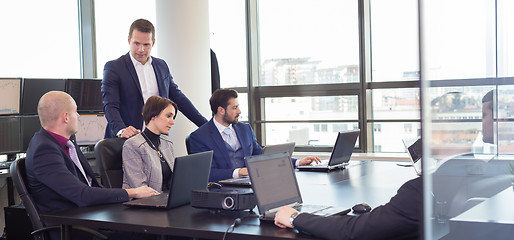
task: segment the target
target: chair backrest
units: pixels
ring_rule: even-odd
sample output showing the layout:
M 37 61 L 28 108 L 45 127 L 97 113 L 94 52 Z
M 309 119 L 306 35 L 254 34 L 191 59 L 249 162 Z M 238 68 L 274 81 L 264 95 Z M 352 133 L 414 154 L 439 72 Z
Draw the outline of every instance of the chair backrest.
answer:
M 114 188 L 121 188 L 123 181 L 122 156 L 123 143 L 127 140 L 124 138 L 108 138 L 100 141 L 96 144 L 94 149 L 96 157 L 102 183 L 105 187 Z
M 185 141 L 186 145 L 186 149 L 188 154 L 193 154 L 191 153 L 190 142 L 190 135 L 189 133 L 186 137 Z
M 33 199 L 28 190 L 28 183 L 25 165 L 25 158 L 20 158 L 12 163 L 10 167 L 10 174 L 12 178 L 15 187 L 20 197 L 28 215 L 31 222 L 34 230 L 37 230 L 45 227 L 43 223 L 40 218 L 38 210 Z M 37 239 L 43 236 L 36 236 Z

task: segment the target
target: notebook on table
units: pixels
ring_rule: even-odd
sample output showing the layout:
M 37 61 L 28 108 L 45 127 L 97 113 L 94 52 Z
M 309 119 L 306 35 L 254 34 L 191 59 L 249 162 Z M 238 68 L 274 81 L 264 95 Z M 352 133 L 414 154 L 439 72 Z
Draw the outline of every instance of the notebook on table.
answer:
M 325 216 L 347 214 L 350 210 L 331 206 L 313 205 L 303 204 L 295 173 L 289 154 L 285 152 L 282 153 L 266 154 L 246 157 L 245 159 L 252 184 L 252 188 L 256 197 L 259 211 L 260 219 L 264 221 L 273 221 L 276 213 L 281 206 L 288 205 L 303 213 L 308 213 Z
M 275 153 L 288 152 L 290 156 L 292 156 L 295 146 L 295 142 L 289 142 L 291 143 L 287 143 L 272 145 L 268 145 L 264 147 L 262 154 L 268 154 Z M 251 182 L 249 178 L 247 177 L 244 177 L 240 178 L 233 178 L 229 179 L 221 180 L 218 182 L 224 185 L 232 186 L 251 187 Z
M 189 204 L 191 200 L 191 191 L 194 190 L 206 189 L 209 177 L 213 153 L 213 151 L 206 151 L 208 152 L 203 152 L 175 158 L 173 172 L 171 179 L 170 189 L 168 193 L 162 193 L 158 195 L 142 199 L 137 199 L 123 203 L 123 205 L 130 207 L 135 207 L 158 208 L 169 209 L 184 205 Z
M 328 160 L 324 160 L 318 164 L 299 166 L 296 168 L 300 170 L 321 171 L 328 171 L 336 169 L 344 168 L 348 165 L 356 143 L 356 141 L 360 133 L 360 129 L 355 131 L 339 132 L 337 137 L 329 159 Z

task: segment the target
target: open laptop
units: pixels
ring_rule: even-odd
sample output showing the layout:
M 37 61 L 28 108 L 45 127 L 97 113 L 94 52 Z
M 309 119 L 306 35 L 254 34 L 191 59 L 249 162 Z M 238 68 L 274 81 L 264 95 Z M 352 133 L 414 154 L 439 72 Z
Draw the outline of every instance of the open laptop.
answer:
M 264 147 L 262 154 L 266 154 L 277 153 L 287 152 L 292 156 L 295 146 L 295 142 L 289 142 L 291 143 L 287 143 L 272 145 L 268 145 Z M 251 182 L 249 178 L 247 177 L 244 177 L 240 178 L 234 178 L 222 180 L 218 182 L 224 185 L 233 186 L 251 187 Z
M 350 210 L 330 206 L 312 205 L 303 204 L 295 173 L 289 154 L 285 152 L 281 153 L 267 154 L 245 157 L 245 161 L 248 168 L 253 190 L 256 197 L 261 221 L 273 221 L 276 213 L 281 206 L 288 205 L 296 209 L 301 212 L 305 212 L 318 215 L 327 216 L 342 214 L 347 214 Z
M 189 204 L 191 200 L 191 191 L 193 190 L 206 189 L 210 172 L 211 163 L 212 161 L 213 151 L 208 151 L 175 158 L 174 169 L 171 180 L 170 189 L 169 193 L 164 193 L 147 198 L 134 200 L 123 203 L 123 205 L 130 207 L 135 207 L 158 208 L 169 209 L 184 205 Z
M 412 162 L 412 165 L 418 175 L 421 175 L 422 171 L 422 161 L 421 161 L 423 153 L 422 152 L 422 143 L 421 138 L 417 138 L 416 140 L 408 139 L 402 139 L 402 140 L 407 151 Z
M 354 149 L 356 141 L 360 133 L 360 129 L 355 131 L 339 132 L 330 157 L 328 161 L 324 160 L 320 164 L 315 164 L 302 166 L 298 166 L 297 169 L 301 170 L 320 171 L 328 171 L 341 168 L 345 168 L 348 164 Z

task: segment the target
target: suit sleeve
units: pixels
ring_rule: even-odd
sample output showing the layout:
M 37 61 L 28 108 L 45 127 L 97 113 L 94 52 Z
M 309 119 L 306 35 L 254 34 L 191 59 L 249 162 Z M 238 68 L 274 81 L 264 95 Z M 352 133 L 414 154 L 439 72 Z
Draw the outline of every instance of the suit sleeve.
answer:
M 200 114 L 200 113 L 192 103 L 183 92 L 179 89 L 177 84 L 173 80 L 173 76 L 172 78 L 170 74 L 170 84 L 169 93 L 170 99 L 178 105 L 179 111 L 183 113 L 186 117 L 199 127 L 206 123 L 207 119 Z
M 144 156 L 142 154 L 141 149 L 135 146 L 134 142 L 129 139 L 124 143 L 122 153 L 123 177 L 123 188 L 136 188 L 142 186 L 149 186 L 147 179 L 148 179 L 145 173 L 144 168 L 143 160 Z
M 263 149 L 257 142 L 256 136 L 253 130 L 250 125 L 246 125 L 248 126 L 248 131 L 247 129 L 248 134 L 251 134 L 252 144 L 252 155 L 258 155 L 262 154 L 263 150 Z
M 224 160 L 222 156 L 220 156 L 224 153 L 218 151 L 214 151 L 213 161 L 212 159 L 209 181 L 215 182 L 220 180 L 232 178 L 232 174 L 235 168 L 224 168 L 220 165 L 224 164 Z M 192 153 L 196 153 L 213 150 L 205 141 L 208 141 L 206 136 L 200 136 L 203 135 L 197 132 L 193 132 L 190 136 L 190 145 Z
M 101 90 L 102 92 L 104 108 L 105 115 L 108 121 L 109 128 L 113 131 L 112 134 L 114 137 L 120 129 L 127 127 L 122 118 L 120 112 L 120 98 L 121 80 L 119 75 L 114 69 L 113 62 L 107 62 L 105 65 L 103 75 Z
M 396 195 L 387 204 L 378 207 L 371 212 L 363 214 L 359 216 L 348 216 L 350 215 L 325 217 L 308 214 L 300 214 L 293 222 L 294 226 L 299 230 L 315 236 L 327 239 L 418 239 L 422 213 L 422 190 L 421 177 L 408 182 L 401 187 Z
M 122 189 L 113 189 L 107 188 L 91 187 L 79 180 L 66 166 L 65 160 L 59 150 L 49 144 L 40 144 L 35 151 L 34 159 L 39 159 L 33 163 L 34 167 L 34 173 L 36 177 L 40 182 L 60 195 L 64 198 L 74 203 L 80 207 L 102 204 L 121 202 L 129 200 L 128 193 Z

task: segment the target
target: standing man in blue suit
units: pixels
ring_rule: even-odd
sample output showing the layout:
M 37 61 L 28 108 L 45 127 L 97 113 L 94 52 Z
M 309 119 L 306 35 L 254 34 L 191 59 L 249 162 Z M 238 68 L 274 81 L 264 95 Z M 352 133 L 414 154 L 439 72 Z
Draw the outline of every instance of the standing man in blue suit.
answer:
M 254 132 L 249 124 L 238 122 L 239 115 L 241 114 L 238 101 L 238 94 L 235 90 L 229 89 L 218 89 L 212 95 L 209 101 L 214 116 L 208 123 L 203 125 L 190 135 L 190 144 L 191 152 L 194 153 L 213 150 L 214 152 L 210 174 L 210 181 L 217 181 L 225 179 L 244 177 L 249 175 L 245 164 L 244 157 L 254 155 L 258 155 L 262 153 L 263 149 L 257 142 Z M 321 162 L 318 157 L 309 156 L 301 160 L 297 161 L 293 159 L 295 166 L 302 165 L 307 165 L 313 162 Z
M 165 61 L 161 59 L 150 56 L 151 49 L 155 43 L 155 29 L 152 23 L 144 19 L 138 19 L 131 24 L 129 31 L 128 42 L 130 46 L 130 52 L 113 61 L 110 61 L 105 64 L 101 90 L 103 95 L 104 110 L 108 123 L 105 134 L 105 138 L 116 137 L 122 137 L 129 138 L 140 132 L 143 127 L 143 121 L 141 112 L 144 104 L 149 97 L 155 95 L 168 98 L 177 103 L 180 111 L 198 127 L 208 121 L 198 111 L 188 98 L 183 94 L 174 81 L 169 69 Z

